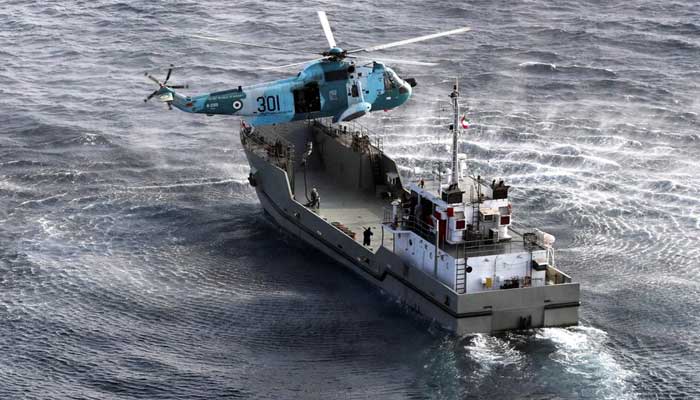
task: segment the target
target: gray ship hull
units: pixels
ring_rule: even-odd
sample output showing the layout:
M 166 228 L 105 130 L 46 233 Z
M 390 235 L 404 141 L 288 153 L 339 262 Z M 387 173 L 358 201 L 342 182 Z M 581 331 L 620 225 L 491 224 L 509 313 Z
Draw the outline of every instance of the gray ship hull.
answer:
M 246 155 L 251 167 L 251 183 L 256 189 L 261 205 L 277 224 L 293 235 L 319 250 L 400 301 L 408 307 L 427 319 L 435 321 L 445 328 L 459 335 L 474 333 L 486 333 L 523 328 L 523 321 L 528 321 L 527 328 L 574 325 L 578 323 L 578 311 L 580 295 L 578 283 L 564 283 L 548 286 L 511 289 L 487 292 L 459 294 L 419 269 L 405 263 L 391 249 L 381 245 L 375 250 L 364 246 L 329 222 L 323 217 L 297 200 L 293 187 L 295 178 L 290 179 L 289 169 L 283 169 L 243 141 Z M 283 136 L 296 149 L 302 148 L 311 135 L 309 125 L 298 123 L 279 132 L 264 132 Z M 335 158 L 349 165 L 354 161 L 333 148 Z M 396 168 L 390 159 L 384 159 L 386 169 Z M 362 175 L 362 159 L 358 168 L 350 169 Z M 299 157 L 292 157 L 295 165 L 299 163 Z M 327 161 L 322 168 L 332 168 Z

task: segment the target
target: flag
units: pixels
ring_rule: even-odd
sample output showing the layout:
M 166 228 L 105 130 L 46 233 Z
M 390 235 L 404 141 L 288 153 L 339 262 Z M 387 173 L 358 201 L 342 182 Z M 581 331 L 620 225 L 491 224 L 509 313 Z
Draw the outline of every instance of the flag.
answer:
M 465 115 L 463 115 L 460 121 L 461 121 L 461 125 L 463 129 L 468 129 L 471 121 L 465 117 L 467 116 Z

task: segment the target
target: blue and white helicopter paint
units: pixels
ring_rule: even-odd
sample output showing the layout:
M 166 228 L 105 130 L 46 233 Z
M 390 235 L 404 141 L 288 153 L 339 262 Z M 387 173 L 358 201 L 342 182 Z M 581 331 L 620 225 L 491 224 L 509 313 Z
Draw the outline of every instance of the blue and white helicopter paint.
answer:
M 309 64 L 295 77 L 194 96 L 186 96 L 174 91 L 187 86 L 167 85 L 173 69 L 168 70 L 165 80 L 161 82 L 147 73 L 147 77 L 159 85 L 158 89 L 149 95 L 144 102 L 156 96 L 168 105 L 169 110 L 173 106 L 185 112 L 193 113 L 233 115 L 244 117 L 248 123 L 256 126 L 323 117 L 333 117 L 333 122 L 344 122 L 358 118 L 372 111 L 393 109 L 405 103 L 410 97 L 416 82 L 413 78 L 403 79 L 383 63 L 358 54 L 376 51 L 469 31 L 466 27 L 375 46 L 350 50 L 344 50 L 337 46 L 325 12 L 317 12 L 330 48 L 322 53 L 320 58 L 267 69 L 284 68 L 298 65 Z M 239 42 L 203 36 L 193 37 L 242 45 L 288 51 L 284 48 Z M 414 61 L 385 59 L 391 62 L 428 66 L 437 64 Z M 371 60 L 365 65 L 357 65 L 355 60 Z

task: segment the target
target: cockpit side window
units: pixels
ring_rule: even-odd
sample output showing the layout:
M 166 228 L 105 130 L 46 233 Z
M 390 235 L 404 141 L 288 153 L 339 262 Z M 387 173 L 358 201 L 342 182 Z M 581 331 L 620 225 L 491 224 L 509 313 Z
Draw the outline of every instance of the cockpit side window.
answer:
M 397 87 L 397 85 L 391 74 L 386 71 L 384 71 L 384 84 L 385 90 L 389 90 L 393 88 Z

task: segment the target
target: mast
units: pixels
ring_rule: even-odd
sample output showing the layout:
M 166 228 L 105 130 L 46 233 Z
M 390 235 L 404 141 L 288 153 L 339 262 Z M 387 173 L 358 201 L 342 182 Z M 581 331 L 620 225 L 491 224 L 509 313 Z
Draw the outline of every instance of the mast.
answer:
M 450 183 L 450 187 L 458 188 L 459 184 L 458 162 L 457 157 L 458 146 L 459 120 L 459 102 L 458 81 L 456 80 L 453 91 L 450 95 L 454 112 L 453 119 L 453 127 L 452 131 L 453 135 L 452 139 L 452 173 Z
M 459 170 L 457 153 L 458 149 L 458 138 L 460 125 L 459 120 L 459 100 L 458 83 L 456 80 L 453 91 L 450 95 L 452 102 L 454 115 L 452 125 L 453 140 L 452 147 L 452 171 L 449 184 L 447 190 L 441 192 L 441 198 L 449 204 L 455 204 L 462 203 L 463 199 L 463 192 L 459 187 Z

